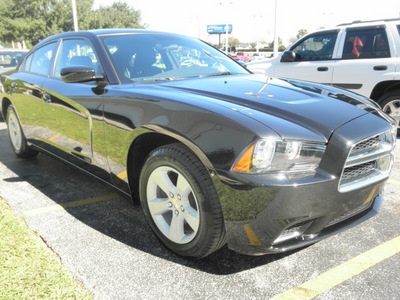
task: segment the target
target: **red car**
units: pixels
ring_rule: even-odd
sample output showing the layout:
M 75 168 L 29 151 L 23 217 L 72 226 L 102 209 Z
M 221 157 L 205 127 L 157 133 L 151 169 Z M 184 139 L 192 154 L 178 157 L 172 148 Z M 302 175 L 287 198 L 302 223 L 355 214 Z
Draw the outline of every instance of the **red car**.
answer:
M 247 62 L 249 58 L 246 53 L 242 52 L 238 52 L 235 56 L 232 56 L 232 58 L 237 58 L 242 59 Z

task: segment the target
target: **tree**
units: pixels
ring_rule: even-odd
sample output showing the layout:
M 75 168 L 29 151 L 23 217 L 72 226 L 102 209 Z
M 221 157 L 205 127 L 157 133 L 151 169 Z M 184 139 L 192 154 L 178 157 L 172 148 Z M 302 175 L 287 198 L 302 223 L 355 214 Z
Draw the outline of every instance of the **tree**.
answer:
M 228 41 L 230 46 L 234 47 L 238 47 L 240 44 L 240 43 L 239 39 L 238 39 L 234 37 L 229 37 Z
M 140 11 L 136 11 L 127 4 L 122 2 L 114 2 L 111 7 L 105 7 L 101 6 L 98 10 L 94 12 L 92 21 L 88 29 L 103 28 L 144 28 L 144 26 L 140 24 L 141 18 Z
M 31 47 L 46 37 L 54 34 L 73 30 L 72 5 L 70 0 L 0 0 L 0 38 L 1 44 L 8 46 L 14 41 L 25 41 L 29 48 Z M 141 13 L 131 8 L 128 4 L 120 2 L 113 3 L 111 7 L 101 7 L 97 10 L 93 10 L 93 0 L 76 0 L 78 20 L 78 26 L 80 30 L 107 28 L 145 28 L 141 23 Z
M 300 29 L 298 32 L 297 36 L 296 34 L 297 39 L 298 39 L 307 34 L 309 32 L 305 29 Z

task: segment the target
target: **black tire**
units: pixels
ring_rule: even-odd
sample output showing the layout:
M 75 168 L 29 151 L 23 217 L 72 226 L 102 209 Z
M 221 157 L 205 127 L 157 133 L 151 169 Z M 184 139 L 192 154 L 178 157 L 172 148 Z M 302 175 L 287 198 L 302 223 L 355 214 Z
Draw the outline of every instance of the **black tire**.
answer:
M 226 242 L 224 223 L 220 203 L 212 181 L 206 169 L 197 157 L 187 148 L 179 144 L 173 144 L 160 147 L 150 153 L 141 171 L 139 186 L 140 198 L 144 214 L 150 227 L 160 241 L 168 248 L 179 255 L 189 257 L 202 258 L 221 248 Z
M 400 91 L 395 91 L 384 95 L 379 99 L 379 103 L 383 111 L 392 117 L 397 123 L 397 136 L 400 136 Z
M 38 151 L 31 149 L 28 145 L 24 134 L 18 118 L 17 114 L 13 105 L 10 105 L 7 110 L 6 120 L 11 147 L 16 156 L 22 158 L 31 158 L 37 156 Z

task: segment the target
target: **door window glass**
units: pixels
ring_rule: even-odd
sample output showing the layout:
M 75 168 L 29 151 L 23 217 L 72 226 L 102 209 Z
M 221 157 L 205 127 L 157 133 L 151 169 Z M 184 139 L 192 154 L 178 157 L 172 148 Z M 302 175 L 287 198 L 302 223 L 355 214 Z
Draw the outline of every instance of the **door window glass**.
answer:
M 97 75 L 102 73 L 101 67 L 98 60 L 93 48 L 89 42 L 85 40 L 75 39 L 68 40 L 64 40 L 62 44 L 60 52 L 57 60 L 55 72 L 54 76 L 60 79 L 60 72 L 62 68 L 70 66 L 85 66 L 92 67 L 95 71 Z
M 346 33 L 346 37 L 343 49 L 342 59 L 352 59 L 383 58 L 390 57 L 390 51 L 387 36 L 384 28 L 372 28 L 370 29 L 366 29 L 350 30 Z
M 42 75 L 47 75 L 49 74 L 51 62 L 55 51 L 56 43 L 52 43 L 47 45 L 46 45 L 35 51 L 30 68 L 30 72 Z
M 27 71 L 29 72 L 30 68 L 33 55 L 32 53 L 31 55 L 29 55 L 25 61 L 24 68 L 24 69 L 22 70 Z
M 332 59 L 334 49 L 338 33 L 335 31 L 329 31 L 331 32 L 318 33 L 311 36 L 303 40 L 292 49 L 293 52 L 296 53 L 296 61 L 305 61 L 324 60 L 328 60 Z

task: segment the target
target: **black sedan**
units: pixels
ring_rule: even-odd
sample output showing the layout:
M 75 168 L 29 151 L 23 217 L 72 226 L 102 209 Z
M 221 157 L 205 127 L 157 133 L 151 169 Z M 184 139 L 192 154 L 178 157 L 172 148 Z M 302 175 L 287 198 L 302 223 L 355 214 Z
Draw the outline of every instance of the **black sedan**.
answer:
M 254 75 L 216 49 L 196 39 L 173 34 L 135 30 L 99 30 L 84 32 L 71 32 L 49 37 L 33 48 L 14 70 L 1 77 L 1 111 L 7 123 L 12 148 L 16 155 L 23 158 L 34 157 L 39 151 L 53 155 L 111 184 L 140 202 L 149 225 L 161 242 L 177 254 L 192 257 L 205 257 L 226 244 L 233 250 L 248 254 L 276 253 L 308 245 L 364 221 L 377 213 L 382 201 L 384 187 L 392 168 L 395 139 L 395 124 L 373 102 L 345 91 L 319 84 Z

